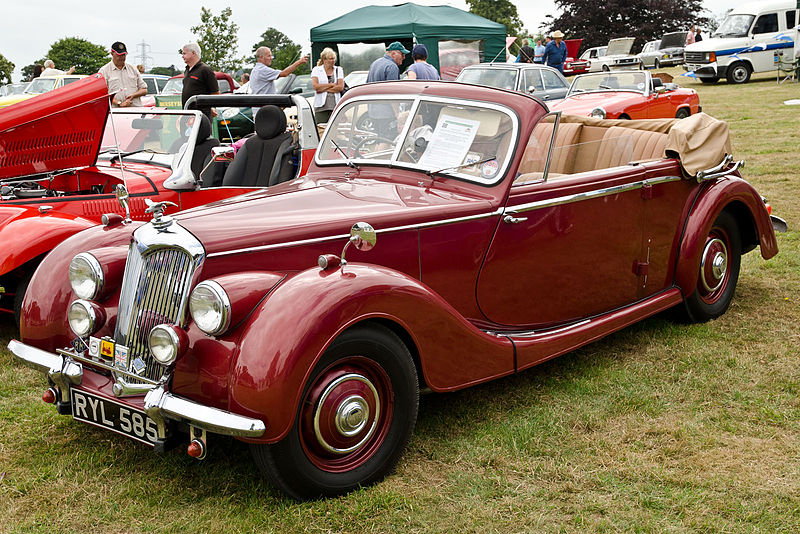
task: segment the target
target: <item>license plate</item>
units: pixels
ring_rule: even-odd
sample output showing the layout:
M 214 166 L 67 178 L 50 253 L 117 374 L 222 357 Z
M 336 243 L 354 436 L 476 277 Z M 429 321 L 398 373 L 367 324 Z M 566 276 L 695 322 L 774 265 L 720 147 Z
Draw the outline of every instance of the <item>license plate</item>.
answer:
M 153 447 L 158 440 L 157 424 L 142 411 L 90 393 L 74 388 L 70 388 L 73 418 L 80 421 L 115 432 Z

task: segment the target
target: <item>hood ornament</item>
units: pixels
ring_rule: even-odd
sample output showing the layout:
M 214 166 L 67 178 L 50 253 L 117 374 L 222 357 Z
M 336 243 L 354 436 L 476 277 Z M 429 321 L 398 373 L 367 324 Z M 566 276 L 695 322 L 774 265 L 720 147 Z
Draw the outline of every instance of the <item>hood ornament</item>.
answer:
M 152 225 L 160 232 L 165 230 L 173 223 L 174 219 L 171 217 L 163 215 L 168 205 L 177 207 L 177 204 L 169 201 L 165 201 L 155 202 L 146 197 L 145 202 L 148 206 L 144 213 L 153 213 Z

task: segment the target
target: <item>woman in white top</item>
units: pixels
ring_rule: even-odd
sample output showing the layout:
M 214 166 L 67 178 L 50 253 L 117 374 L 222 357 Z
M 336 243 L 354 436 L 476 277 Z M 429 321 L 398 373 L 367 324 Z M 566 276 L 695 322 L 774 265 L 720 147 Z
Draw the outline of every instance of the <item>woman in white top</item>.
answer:
M 315 117 L 317 124 L 327 123 L 334 108 L 341 96 L 344 86 L 344 77 L 342 68 L 335 65 L 337 57 L 335 52 L 330 48 L 325 48 L 320 55 L 320 59 L 311 72 L 312 85 L 315 91 L 314 106 Z

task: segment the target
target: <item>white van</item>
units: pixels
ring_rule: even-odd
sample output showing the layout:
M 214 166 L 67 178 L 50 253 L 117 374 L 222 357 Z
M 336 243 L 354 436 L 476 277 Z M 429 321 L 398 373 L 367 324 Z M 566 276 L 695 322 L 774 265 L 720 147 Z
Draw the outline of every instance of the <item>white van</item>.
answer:
M 797 0 L 761 0 L 744 4 L 730 11 L 712 37 L 687 46 L 684 53 L 684 70 L 691 71 L 704 83 L 716 83 L 720 77 L 726 77 L 729 83 L 741 84 L 747 82 L 753 72 L 763 72 L 777 69 L 776 62 L 776 54 L 794 54 L 794 47 Z

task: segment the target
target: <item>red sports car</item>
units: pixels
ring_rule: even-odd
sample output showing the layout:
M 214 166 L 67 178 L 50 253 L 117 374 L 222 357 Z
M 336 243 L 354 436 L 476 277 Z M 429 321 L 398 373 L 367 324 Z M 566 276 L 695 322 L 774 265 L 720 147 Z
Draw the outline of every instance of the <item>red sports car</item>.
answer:
M 551 109 L 571 114 L 592 116 L 597 118 L 622 119 L 684 118 L 701 111 L 698 94 L 695 90 L 682 88 L 672 83 L 663 83 L 660 78 L 652 77 L 649 71 L 612 71 L 579 75 L 574 79 L 564 100 L 552 105 Z
M 669 308 L 678 307 L 693 322 L 723 315 L 735 294 L 742 254 L 757 248 L 766 260 L 778 250 L 764 201 L 731 161 L 727 125 L 702 113 L 682 121 L 604 121 L 549 112 L 544 103 L 526 94 L 451 82 L 391 82 L 351 88 L 334 111 L 307 176 L 268 189 L 167 217 L 163 203 L 153 207 L 153 220 L 91 228 L 55 247 L 36 271 L 22 307 L 21 340 L 8 344 L 15 357 L 49 377 L 43 398 L 62 414 L 160 449 L 184 436 L 189 455 L 202 459 L 218 433 L 249 442 L 256 465 L 283 491 L 300 498 L 339 494 L 381 480 L 396 463 L 416 426 L 420 389 L 449 392 L 522 371 Z M 51 425 L 42 425 L 43 440 L 60 440 Z
M 215 165 L 207 166 L 212 149 L 220 143 L 210 137 L 211 125 L 198 111 L 146 109 L 115 110 L 110 115 L 106 83 L 100 75 L 92 76 L 10 107 L 0 114 L 0 280 L 0 312 L 18 312 L 28 280 L 43 257 L 59 243 L 77 232 L 100 223 L 103 215 L 124 216 L 125 212 L 115 197 L 118 192 L 127 198 L 131 218 L 140 221 L 149 219 L 144 199 L 174 202 L 181 210 L 250 191 L 259 186 L 257 181 L 223 180 L 221 173 L 212 181 Z M 304 98 L 285 95 L 222 95 L 230 105 L 241 104 L 254 105 L 273 104 L 282 108 L 296 107 L 297 121 L 290 125 L 293 152 L 281 159 L 286 168 L 282 175 L 285 180 L 303 174 L 308 167 L 318 142 L 318 136 L 309 104 Z

